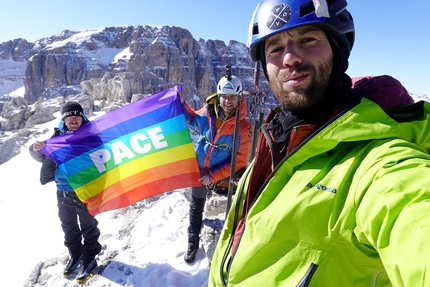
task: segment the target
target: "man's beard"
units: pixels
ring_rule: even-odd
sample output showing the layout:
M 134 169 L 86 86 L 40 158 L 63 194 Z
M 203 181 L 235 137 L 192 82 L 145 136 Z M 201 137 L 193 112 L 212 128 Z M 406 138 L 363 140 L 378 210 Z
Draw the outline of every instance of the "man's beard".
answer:
M 298 67 L 295 67 L 289 70 L 285 70 L 281 71 L 276 79 L 271 78 L 269 82 L 272 90 L 274 94 L 278 99 L 283 108 L 292 111 L 299 111 L 313 108 L 319 104 L 324 98 L 330 78 L 332 70 L 332 58 L 330 60 L 315 67 L 308 65 L 302 65 Z M 315 77 L 308 86 L 300 89 L 294 88 L 291 90 L 282 86 L 287 75 L 293 71 L 299 73 L 306 72 L 310 76 Z

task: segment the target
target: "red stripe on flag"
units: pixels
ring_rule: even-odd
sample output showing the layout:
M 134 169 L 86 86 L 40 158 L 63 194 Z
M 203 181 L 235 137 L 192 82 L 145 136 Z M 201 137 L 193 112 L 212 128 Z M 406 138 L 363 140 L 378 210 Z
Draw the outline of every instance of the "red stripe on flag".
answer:
M 148 170 L 143 171 L 108 186 L 100 193 L 84 201 L 87 205 L 88 211 L 97 210 L 102 206 L 105 206 L 108 202 L 112 202 L 108 205 L 119 206 L 109 209 L 102 209 L 105 211 L 130 205 L 148 197 L 181 188 L 196 186 L 202 185 L 198 181 L 200 174 L 195 158 L 191 158 L 154 167 Z M 134 190 L 140 190 L 140 194 L 134 194 Z M 148 186 L 152 187 L 148 190 L 145 188 Z M 121 202 L 116 204 L 116 199 Z
M 168 191 L 172 191 L 179 188 L 197 186 L 202 185 L 195 179 L 200 177 L 200 173 L 189 173 L 187 174 L 183 174 L 155 181 L 145 184 L 127 192 L 111 198 L 109 199 L 104 198 L 102 193 L 85 201 L 86 202 L 89 213 L 94 216 L 102 212 L 125 207 L 152 196 L 160 194 Z

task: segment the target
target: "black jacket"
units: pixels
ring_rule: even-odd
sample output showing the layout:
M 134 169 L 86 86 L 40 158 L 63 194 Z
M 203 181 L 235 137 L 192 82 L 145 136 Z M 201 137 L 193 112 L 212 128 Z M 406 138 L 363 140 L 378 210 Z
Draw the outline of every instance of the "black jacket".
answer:
M 56 163 L 40 152 L 36 151 L 33 150 L 33 145 L 30 145 L 29 150 L 31 156 L 37 161 L 42 163 L 42 166 L 40 172 L 40 181 L 42 185 L 44 185 L 52 181 L 54 181 L 55 177 L 55 168 L 57 167 Z M 55 131 L 51 138 L 60 135 L 60 130 L 57 128 L 55 128 Z

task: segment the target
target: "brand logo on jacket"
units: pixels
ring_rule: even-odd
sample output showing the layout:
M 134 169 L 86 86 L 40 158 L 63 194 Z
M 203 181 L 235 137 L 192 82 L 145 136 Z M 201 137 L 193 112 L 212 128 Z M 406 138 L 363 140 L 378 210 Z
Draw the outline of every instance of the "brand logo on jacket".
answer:
M 308 183 L 307 186 L 307 187 L 328 192 L 335 194 L 337 193 L 337 189 L 332 187 L 328 187 L 324 185 L 319 183 L 314 185 L 312 183 Z

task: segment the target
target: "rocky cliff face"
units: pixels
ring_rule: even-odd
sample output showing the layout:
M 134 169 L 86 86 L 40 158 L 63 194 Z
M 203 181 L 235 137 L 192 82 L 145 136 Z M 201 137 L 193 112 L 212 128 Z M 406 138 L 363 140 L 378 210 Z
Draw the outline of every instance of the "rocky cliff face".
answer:
M 232 40 L 227 44 L 218 40 L 195 40 L 189 31 L 178 27 L 140 25 L 115 27 L 78 31 L 64 31 L 60 34 L 30 43 L 23 39 L 18 39 L 0 44 L 0 154 L 14 154 L 10 147 L 5 151 L 5 139 L 1 139 L 7 132 L 16 133 L 53 119 L 53 113 L 57 112 L 66 99 L 82 100 L 89 115 L 93 110 L 110 109 L 176 85 L 181 85 L 187 101 L 196 108 L 200 108 L 207 96 L 215 91 L 218 80 L 225 75 L 225 65 L 231 65 L 233 74 L 241 79 L 245 88 L 253 86 L 254 64 L 250 58 L 246 46 L 242 43 Z M 269 105 L 277 104 L 271 95 L 268 82 L 261 77 L 260 88 L 266 92 Z M 14 91 L 21 87 L 26 90 L 22 96 L 15 96 Z M 0 155 L 0 164 L 6 160 Z M 14 147 L 13 143 L 6 146 Z
M 189 97 L 196 96 L 201 100 L 215 90 L 218 79 L 224 75 L 225 65 L 230 64 L 234 74 L 243 80 L 245 87 L 252 84 L 254 64 L 251 60 L 244 44 L 232 40 L 228 45 L 219 40 L 195 40 L 187 30 L 178 27 L 122 26 L 76 32 L 65 31 L 60 35 L 42 39 L 33 44 L 21 44 L 22 48 L 15 51 L 11 42 L 3 43 L 3 58 L 9 53 L 9 59 L 16 59 L 22 61 L 27 57 L 24 76 L 25 98 L 29 104 L 36 102 L 39 97 L 50 98 L 60 95 L 64 97 L 80 91 L 90 94 L 95 99 L 104 99 L 112 101 L 129 101 L 134 93 L 151 94 L 177 84 L 182 85 L 185 95 Z

